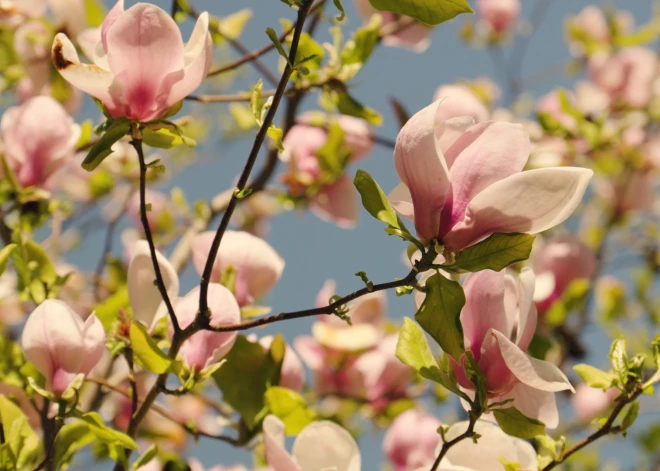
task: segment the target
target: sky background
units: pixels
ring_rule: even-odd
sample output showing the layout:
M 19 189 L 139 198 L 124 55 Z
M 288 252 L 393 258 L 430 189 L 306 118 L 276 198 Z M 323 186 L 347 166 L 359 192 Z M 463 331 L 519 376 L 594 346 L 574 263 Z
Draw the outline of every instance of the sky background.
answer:
M 273 221 L 268 240 L 287 262 L 284 274 L 267 300 L 275 312 L 305 309 L 313 306 L 316 293 L 327 279 L 336 279 L 339 293 L 345 294 L 361 287 L 362 282 L 352 274 L 364 270 L 374 282 L 390 281 L 407 273 L 401 255 L 406 246 L 398 239 L 386 236 L 381 223 L 362 211 L 360 224 L 353 230 L 344 230 L 320 220 L 311 214 L 284 213 Z M 488 51 L 474 49 L 461 43 L 457 37 L 465 16 L 435 28 L 430 49 L 421 54 L 380 46 L 352 84 L 354 97 L 384 114 L 384 125 L 375 132 L 391 139 L 396 138 L 397 124 L 387 102 L 394 96 L 412 113 L 428 105 L 438 85 L 486 76 L 500 84 L 504 83 L 501 69 L 495 69 Z M 189 201 L 209 198 L 228 187 L 241 170 L 253 138 L 239 142 L 223 143 L 220 127 L 215 118 L 227 110 L 225 104 L 211 104 L 194 111 L 209 113 L 214 132 L 200 149 L 200 163 L 178 174 L 159 188 L 165 190 L 175 185 L 183 188 Z M 561 71 L 561 63 L 569 59 L 568 49 L 563 40 L 563 22 L 567 16 L 578 12 L 591 2 L 576 0 L 549 0 L 551 4 L 543 23 L 533 36 L 523 66 L 523 76 L 534 76 L 556 64 L 555 71 Z M 190 0 L 193 7 L 221 17 L 242 8 L 252 8 L 254 16 L 241 40 L 252 50 L 269 42 L 264 32 L 268 26 L 280 30 L 279 18 L 295 19 L 295 12 L 277 0 L 244 0 L 240 1 Z M 394 169 L 391 149 L 376 147 L 369 157 L 350 169 L 352 175 L 359 166 L 371 173 L 385 191 L 389 192 L 398 182 Z M 190 452 L 206 465 L 239 463 L 250 464 L 250 455 L 222 443 L 202 441 Z M 103 230 L 87 234 L 81 249 L 71 255 L 71 261 L 87 269 L 93 269 L 102 243 Z M 367 432 L 360 440 L 364 471 L 379 469 L 383 459 L 380 447 L 382 435 Z M 282 332 L 290 342 L 296 335 L 309 333 L 313 318 L 278 324 L 259 333 Z M 638 23 L 644 23 L 651 15 L 651 0 L 620 0 L 606 2 L 632 11 Z M 389 317 L 396 321 L 414 314 L 411 297 L 398 298 L 389 292 Z M 559 85 L 568 85 L 576 79 L 545 72 L 543 79 L 529 89 L 536 97 Z M 258 78 L 251 66 L 245 66 L 229 91 L 250 90 Z M 351 0 L 343 0 L 347 11 L 347 19 L 344 27 L 345 37 L 361 24 Z M 592 331 L 588 338 L 601 354 L 596 359 L 596 366 L 601 366 L 609 341 Z M 199 282 L 197 275 L 189 268 L 182 278 L 182 294 Z M 631 457 L 632 450 L 625 452 L 618 446 L 608 448 L 605 457 Z M 306 98 L 302 109 L 317 109 L 316 95 Z M 536 0 L 523 0 L 523 17 L 528 17 Z M 265 61 L 275 70 L 277 56 L 271 53 Z M 318 28 L 323 39 L 327 38 L 327 23 Z M 192 25 L 188 22 L 182 26 L 186 40 Z M 161 0 L 153 2 L 169 10 L 169 0 Z M 503 53 L 508 56 L 512 48 L 505 46 Z M 264 149 L 255 168 L 266 155 Z M 136 2 L 127 0 L 127 8 Z M 120 251 L 120 244 L 115 243 L 115 249 Z M 328 11 L 335 14 L 330 5 Z

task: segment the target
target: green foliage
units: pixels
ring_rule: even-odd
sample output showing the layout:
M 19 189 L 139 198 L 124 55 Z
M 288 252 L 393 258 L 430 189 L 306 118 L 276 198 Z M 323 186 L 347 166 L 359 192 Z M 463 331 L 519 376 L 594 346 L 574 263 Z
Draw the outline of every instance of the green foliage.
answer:
M 465 352 L 464 368 L 467 377 L 474 386 L 475 394 L 474 400 L 470 401 L 472 411 L 479 415 L 488 409 L 488 394 L 483 373 L 480 369 L 472 351 L 469 350 Z
M 118 141 L 129 133 L 131 128 L 131 121 L 123 117 L 122 118 L 112 119 L 105 124 L 103 134 L 100 138 L 92 147 L 83 161 L 82 166 L 85 170 L 90 171 L 94 170 L 100 163 L 112 153 L 111 147 Z
M 377 125 L 381 125 L 383 121 L 382 116 L 373 109 L 361 103 L 348 93 L 344 86 L 326 86 L 320 98 L 321 105 L 328 110 L 336 110 L 343 114 L 360 118 L 365 120 L 371 124 Z
M 131 346 L 135 359 L 139 365 L 149 372 L 160 374 L 165 372 L 170 368 L 172 361 L 158 346 L 149 334 L 144 326 L 137 322 L 133 322 L 130 327 L 130 336 Z
M 335 7 L 339 10 L 340 14 L 336 19 L 338 20 L 336 21 L 343 21 L 346 15 L 343 5 L 341 0 L 333 0 Z
M 415 319 L 422 327 L 428 333 L 435 339 L 444 351 L 458 361 L 465 350 L 463 335 L 463 330 L 460 320 L 460 313 L 466 301 L 463 290 L 459 283 L 448 279 L 438 272 L 427 279 L 425 285 L 426 295 L 423 303 L 415 315 Z
M 66 281 L 57 275 L 55 268 L 45 251 L 36 243 L 30 240 L 24 242 L 18 233 L 14 233 L 13 242 L 17 245 L 11 254 L 14 267 L 18 275 L 18 289 L 24 298 L 30 297 L 36 304 L 40 304 L 46 299 L 55 295 L 57 290 Z
M 495 233 L 486 239 L 458 253 L 454 263 L 449 267 L 471 272 L 475 272 L 488 269 L 498 272 L 512 264 L 528 259 L 531 252 L 535 236 L 527 234 L 513 233 Z
M 313 410 L 309 409 L 306 401 L 300 394 L 292 390 L 278 386 L 274 386 L 267 389 L 265 393 L 265 403 L 267 411 L 265 415 L 271 413 L 278 417 L 285 424 L 285 433 L 288 435 L 296 435 L 299 433 L 316 418 L 316 414 Z
M 95 440 L 95 435 L 89 431 L 89 427 L 85 422 L 79 421 L 74 421 L 64 425 L 59 432 L 56 438 L 55 447 L 55 454 L 54 461 L 58 469 L 64 468 L 69 464 L 76 453 L 83 448 L 91 443 Z
M 458 15 L 464 13 L 474 13 L 466 0 L 369 0 L 372 6 L 380 11 L 388 11 L 411 17 L 417 20 L 430 25 L 436 25 L 452 19 Z
M 90 433 L 99 441 L 104 444 L 112 446 L 118 446 L 127 449 L 137 450 L 137 445 L 133 439 L 127 435 L 123 433 L 105 425 L 98 413 L 94 412 L 83 413 L 77 412 L 73 415 L 87 426 Z
M 4 436 L 7 441 L 0 446 L 0 459 L 4 465 L 1 469 L 12 470 L 21 470 L 36 462 L 40 446 L 39 438 L 29 425 L 27 418 L 19 407 L 11 401 L 5 395 L 0 395 L 0 418 Z
M 98 0 L 84 0 L 85 19 L 88 27 L 99 27 L 103 22 L 105 18 L 106 14 L 105 8 L 102 1 Z
M 292 69 L 294 69 L 294 64 L 291 63 L 288 53 L 285 50 L 277 34 L 274 29 L 270 27 L 266 29 L 266 33 L 269 38 L 275 47 L 279 54 L 286 62 L 288 66 Z
M 249 342 L 244 336 L 239 335 L 234 345 L 225 358 L 227 363 L 219 370 L 213 374 L 213 378 L 223 394 L 223 400 L 239 413 L 248 429 L 253 430 L 258 422 L 258 418 L 265 405 L 265 394 L 268 388 L 278 384 L 285 349 L 285 345 L 281 336 L 276 336 L 268 352 L 258 343 Z
M 129 307 L 129 301 L 128 292 L 125 286 L 121 286 L 115 293 L 108 297 L 100 304 L 95 306 L 95 313 L 97 317 L 101 322 L 105 330 L 109 331 L 114 321 L 118 318 L 119 312 L 121 309 L 125 309 Z
M 209 26 L 211 35 L 214 43 L 219 44 L 224 43 L 227 39 L 234 40 L 240 38 L 252 16 L 252 11 L 249 9 L 242 9 L 221 18 L 211 17 L 209 20 Z
M 345 43 L 339 55 L 340 63 L 340 70 L 337 75 L 337 78 L 343 81 L 351 80 L 362 68 L 372 54 L 377 44 L 380 37 L 380 29 L 382 22 L 382 17 L 378 15 L 374 15 L 367 24 L 357 29 L 354 34 L 352 39 Z
M 578 374 L 587 386 L 605 390 L 615 385 L 617 379 L 616 375 L 610 372 L 606 372 L 586 364 L 578 364 L 573 367 L 574 371 Z
M 170 121 L 163 119 L 159 119 L 145 124 L 142 130 L 143 142 L 147 145 L 158 148 L 169 149 L 176 146 L 183 145 L 194 148 L 197 144 L 195 140 L 185 135 L 184 131 L 176 124 Z
M 137 459 L 131 467 L 131 471 L 137 471 L 141 467 L 146 465 L 156 457 L 158 453 L 158 448 L 157 444 L 153 444 Z
M 0 250 L 0 276 L 3 274 L 6 268 L 9 261 L 10 256 L 17 246 L 17 245 L 13 243 L 7 245 Z
M 351 154 L 350 150 L 345 143 L 343 130 L 337 122 L 332 122 L 328 127 L 328 132 L 327 139 L 323 146 L 318 149 L 315 154 L 321 169 L 324 173 L 329 183 L 333 182 L 342 175 L 349 161 Z
M 493 413 L 498 423 L 504 432 L 512 436 L 525 439 L 532 438 L 536 436 L 545 434 L 545 425 L 541 421 L 527 417 L 514 407 L 494 410 Z

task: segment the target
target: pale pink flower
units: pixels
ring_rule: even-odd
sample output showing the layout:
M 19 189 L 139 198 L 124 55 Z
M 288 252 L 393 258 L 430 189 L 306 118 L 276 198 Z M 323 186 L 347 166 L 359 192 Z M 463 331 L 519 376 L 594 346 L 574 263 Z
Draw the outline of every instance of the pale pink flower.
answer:
M 224 235 L 214 262 L 211 282 L 219 282 L 227 269 L 231 267 L 235 272 L 234 292 L 240 306 L 245 306 L 251 304 L 257 299 L 267 294 L 274 286 L 279 279 L 286 263 L 266 241 L 246 232 L 227 230 Z M 198 273 L 202 274 L 210 251 L 215 232 L 210 231 L 199 234 L 192 243 L 192 257 L 194 266 Z
M 581 382 L 576 388 L 576 393 L 572 396 L 571 401 L 575 412 L 578 418 L 583 421 L 590 420 L 596 417 L 612 405 L 619 394 L 618 388 L 611 388 L 604 390 L 590 387 Z
M 12 169 L 21 185 L 26 186 L 44 186 L 51 175 L 74 154 L 76 144 L 80 135 L 80 128 L 65 111 L 59 103 L 52 98 L 44 96 L 39 96 L 31 99 L 20 106 L 8 108 L 4 113 L 0 124 L 3 148 L 8 165 Z
M 609 93 L 613 101 L 621 103 L 633 108 L 642 108 L 647 106 L 653 96 L 653 83 L 657 75 L 658 63 L 656 55 L 651 49 L 640 47 L 631 47 L 620 50 L 613 55 L 605 53 L 599 53 L 590 57 L 588 64 L 588 72 L 593 81 Z
M 52 50 L 53 62 L 64 78 L 73 85 L 103 102 L 113 118 L 124 116 L 134 120 L 147 121 L 160 117 L 171 107 L 199 87 L 207 74 L 212 62 L 212 43 L 208 30 L 208 13 L 201 13 L 188 43 L 184 46 L 180 31 L 174 20 L 162 9 L 146 3 L 138 3 L 124 12 L 124 0 L 119 0 L 107 16 L 101 28 L 99 40 L 93 52 L 94 65 L 82 64 L 73 44 L 63 32 L 55 37 Z
M 499 34 L 507 32 L 513 26 L 520 16 L 521 7 L 520 0 L 477 0 L 476 7 L 478 15 L 482 18 L 492 32 Z
M 216 332 L 205 330 L 196 333 L 184 342 L 179 354 L 187 365 L 199 371 L 219 361 L 231 350 L 236 338 L 237 332 Z M 240 308 L 233 294 L 225 287 L 216 283 L 210 283 L 208 293 L 208 303 L 211 314 L 210 319 L 210 325 L 216 327 L 237 324 L 240 320 Z M 196 287 L 186 295 L 173 301 L 173 307 L 180 327 L 184 329 L 193 322 L 199 310 L 200 287 Z M 169 335 L 173 334 L 172 328 Z
M 33 96 L 42 94 L 43 89 L 49 86 L 50 78 L 50 64 L 49 49 L 45 42 L 50 39 L 48 30 L 43 22 L 39 21 L 29 21 L 18 27 L 14 36 L 14 50 L 22 62 L 25 70 L 26 75 L 21 81 L 17 89 L 17 91 L 22 102 Z
M 147 189 L 145 201 L 148 205 L 152 205 L 147 213 L 147 218 L 151 231 L 157 229 L 159 222 L 169 213 L 170 207 L 170 203 L 166 194 L 156 191 Z M 137 228 L 142 229 L 142 223 L 140 213 L 140 196 L 139 192 L 134 192 L 128 203 L 127 210 L 128 215 L 131 221 Z
M 287 345 L 284 356 L 281 371 L 279 385 L 286 388 L 296 391 L 301 391 L 305 382 L 305 375 L 302 363 L 299 357 L 291 346 Z M 273 336 L 266 336 L 259 339 L 259 343 L 265 350 L 269 349 L 274 338 Z
M 242 465 L 226 466 L 220 465 L 214 466 L 210 468 L 205 468 L 201 462 L 195 459 L 191 459 L 188 463 L 191 471 L 248 471 L 248 468 Z
M 17 16 L 25 18 L 37 18 L 45 15 L 47 6 L 46 0 L 2 0 L 0 3 L 0 21 L 4 21 L 8 18 L 14 20 L 13 16 Z
M 438 110 L 436 117 L 437 122 L 442 122 L 454 118 L 467 116 L 473 118 L 476 123 L 488 120 L 490 114 L 488 109 L 480 97 L 475 94 L 470 88 L 464 85 L 459 84 L 457 85 L 443 85 L 438 88 L 434 95 L 434 101 L 442 100 L 442 105 Z
M 313 422 L 302 430 L 297 436 L 290 454 L 285 447 L 284 424 L 275 415 L 270 415 L 265 418 L 263 425 L 263 440 L 266 463 L 275 471 L 315 471 L 322 470 L 345 471 L 361 471 L 361 458 L 359 449 L 351 434 L 335 423 L 328 421 Z
M 610 38 L 610 30 L 607 19 L 602 9 L 594 5 L 588 5 L 577 15 L 570 20 L 574 28 L 578 29 L 581 33 L 587 36 L 592 40 L 600 42 L 607 42 Z
M 397 416 L 388 429 L 383 440 L 383 451 L 387 458 L 394 466 L 396 471 L 413 471 L 429 462 L 433 462 L 436 456 L 436 449 L 441 440 L 438 429 L 441 424 L 440 420 L 417 409 L 410 409 Z
M 543 96 L 537 100 L 535 108 L 537 113 L 543 113 L 548 115 L 552 118 L 564 128 L 570 131 L 576 131 L 577 123 L 573 116 L 563 111 L 558 91 L 554 90 Z M 569 92 L 565 92 L 569 104 L 573 105 L 575 102 L 575 98 L 573 94 Z
M 565 375 L 552 363 L 530 357 L 525 353 L 534 334 L 537 322 L 537 312 L 532 299 L 535 284 L 534 273 L 526 267 L 520 275 L 486 270 L 468 275 L 464 284 L 466 303 L 460 315 L 466 350 L 471 350 L 484 377 L 490 403 L 513 399 L 511 405 L 527 416 L 541 420 L 549 428 L 555 428 L 558 423 L 558 414 L 554 392 L 573 389 Z M 458 384 L 471 391 L 474 387 L 467 377 L 462 365 L 466 358 L 460 357 L 461 366 L 450 358 Z
M 421 53 L 429 48 L 432 31 L 431 27 L 419 22 L 414 22 L 411 24 L 398 28 L 398 30 L 384 37 L 383 42 L 387 46 L 404 48 L 412 51 Z M 375 14 L 381 15 L 382 19 L 382 25 L 386 27 L 400 20 L 401 16 L 391 12 L 380 12 L 371 6 L 369 0 L 355 0 L 355 7 L 366 23 Z
M 596 263 L 594 251 L 575 236 L 562 236 L 542 245 L 532 253 L 531 261 L 536 277 L 534 300 L 538 309 L 545 311 L 558 299 L 562 296 L 567 287 L 573 282 L 580 279 L 588 280 L 594 273 Z
M 48 299 L 38 306 L 29 316 L 22 333 L 22 345 L 25 356 L 46 378 L 46 388 L 57 395 L 61 395 L 78 374 L 87 375 L 102 356 L 105 348 L 106 334 L 100 322 L 93 313 L 84 321 L 64 303 L 58 300 Z
M 588 81 L 578 81 L 575 86 L 575 107 L 588 117 L 598 117 L 611 108 L 611 99 L 609 94 L 604 90 L 592 82 Z
M 394 207 L 402 216 L 414 220 L 418 236 L 427 240 L 436 239 L 452 250 L 461 250 L 496 232 L 538 233 L 553 227 L 567 219 L 578 205 L 593 174 L 589 169 L 567 167 L 539 169 L 522 172 L 529 156 L 530 148 L 529 137 L 521 125 L 493 121 L 474 124 L 474 119 L 467 117 L 455 118 L 439 123 L 436 118 L 442 104 L 436 102 L 416 114 L 408 121 L 399 134 L 394 154 L 396 171 L 402 183 L 388 196 Z

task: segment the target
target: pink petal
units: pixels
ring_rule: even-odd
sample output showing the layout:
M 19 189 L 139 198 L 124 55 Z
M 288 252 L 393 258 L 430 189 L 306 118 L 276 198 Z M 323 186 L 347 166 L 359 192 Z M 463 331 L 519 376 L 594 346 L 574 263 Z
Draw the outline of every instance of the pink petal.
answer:
M 301 391 L 305 382 L 305 374 L 301 360 L 291 346 L 287 345 L 286 348 L 283 360 L 280 381 L 280 386 L 297 391 Z M 260 338 L 259 342 L 266 350 L 270 348 L 273 340 L 273 335 Z
M 100 28 L 100 37 L 104 51 L 107 51 L 108 47 L 107 42 L 107 35 L 110 28 L 124 13 L 124 0 L 118 0 L 111 10 L 109 11 Z
M 275 471 L 302 471 L 302 469 L 285 449 L 284 425 L 281 420 L 273 415 L 269 415 L 264 419 L 263 426 L 263 439 L 265 459 L 268 465 Z
M 82 330 L 83 341 L 84 345 L 83 360 L 82 364 L 79 371 L 87 375 L 101 359 L 105 351 L 106 334 L 102 324 L 93 312 L 85 321 Z
M 440 223 L 440 213 L 445 203 L 449 186 L 448 169 L 438 143 L 436 129 L 436 118 L 440 102 L 436 102 L 412 116 L 400 132 L 397 138 L 394 154 L 395 166 L 398 176 L 410 191 L 415 211 L 415 225 L 419 236 L 428 239 L 433 239 L 437 237 Z
M 449 156 L 446 153 L 457 140 L 460 137 L 469 129 L 475 125 L 475 121 L 472 117 L 466 116 L 461 117 L 457 117 L 444 121 L 437 121 L 438 131 L 437 130 L 438 139 L 438 145 L 444 154 L 445 160 L 449 169 L 453 166 L 455 160 L 459 154 L 455 152 Z M 439 109 L 443 108 L 442 104 Z
M 456 224 L 463 220 L 466 208 L 472 199 L 482 191 L 494 183 L 521 172 L 528 159 L 531 145 L 528 134 L 521 125 L 502 122 L 489 121 L 475 125 L 463 133 L 445 153 L 446 162 L 452 162 L 449 175 L 450 187 L 448 198 L 442 213 L 441 237 Z
M 343 175 L 333 183 L 325 186 L 315 195 L 310 203 L 310 207 L 311 211 L 324 221 L 333 222 L 340 227 L 348 229 L 354 227 L 359 218 L 359 208 L 357 200 L 357 194 L 350 178 L 346 175 Z
M 319 421 L 308 425 L 298 436 L 293 446 L 292 453 L 301 470 L 309 471 L 316 470 L 361 471 L 361 460 L 359 448 L 350 433 L 335 423 L 328 421 Z M 293 471 L 293 467 L 286 470 Z
M 311 336 L 300 336 L 295 338 L 293 344 L 297 352 L 302 360 L 309 369 L 313 371 L 316 371 L 321 369 L 323 365 L 324 353 L 322 346 Z
M 552 392 L 567 390 L 574 392 L 574 390 L 567 378 L 561 370 L 553 364 L 549 362 L 533 358 L 526 354 L 515 344 L 501 333 L 497 331 L 492 331 L 497 341 L 503 359 L 510 371 L 523 383 L 535 389 Z
M 536 233 L 544 231 L 566 220 L 579 204 L 593 174 L 592 170 L 580 168 L 564 167 L 532 170 L 513 175 L 493 184 L 474 197 L 467 206 L 465 219 L 459 223 L 443 238 L 443 242 L 453 250 L 460 250 L 495 232 L 511 232 Z
M 493 399 L 491 402 L 500 402 L 509 399 L 515 400 L 509 405 L 515 407 L 523 414 L 528 417 L 537 419 L 544 423 L 546 427 L 551 429 L 556 428 L 559 423 L 559 416 L 554 392 L 545 391 L 533 388 L 522 383 L 517 383 L 511 391 L 506 394 Z
M 383 440 L 383 450 L 389 461 L 399 469 L 412 469 L 432 461 L 436 458 L 435 450 L 441 439 L 437 431 L 441 423 L 438 419 L 417 409 L 410 409 L 397 416 L 388 429 Z
M 414 208 L 410 192 L 405 184 L 401 183 L 396 186 L 388 196 L 388 199 L 395 210 L 403 217 L 410 220 L 414 220 Z
M 436 91 L 434 95 L 434 101 L 443 100 L 441 109 L 439 111 L 438 120 L 445 121 L 453 118 L 462 117 L 471 117 L 478 123 L 488 120 L 489 116 L 489 112 L 481 99 L 467 87 L 463 85 L 453 85 L 441 85 Z
M 515 323 L 516 327 L 516 337 L 513 342 L 518 345 L 521 350 L 525 351 L 532 339 L 536 330 L 537 322 L 537 312 L 536 307 L 533 302 L 536 278 L 531 268 L 525 267 L 518 276 L 514 277 L 516 285 L 516 293 L 517 301 Z M 507 278 L 512 275 L 507 274 Z

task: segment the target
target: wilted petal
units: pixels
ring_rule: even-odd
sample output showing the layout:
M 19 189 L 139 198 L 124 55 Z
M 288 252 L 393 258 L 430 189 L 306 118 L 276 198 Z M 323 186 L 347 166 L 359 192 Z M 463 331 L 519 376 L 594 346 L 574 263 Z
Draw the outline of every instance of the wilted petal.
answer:
M 360 453 L 357 444 L 349 432 L 333 422 L 327 421 L 319 421 L 308 425 L 297 437 L 292 450 L 292 454 L 301 469 L 305 471 L 319 470 L 360 471 L 361 465 Z M 291 471 L 298 468 L 288 468 L 287 471 Z
M 310 210 L 321 219 L 326 221 L 333 222 L 340 227 L 349 229 L 354 227 L 359 218 L 359 208 L 357 200 L 357 194 L 350 178 L 343 174 L 340 178 L 333 183 L 325 186 L 315 195 L 310 203 Z
M 281 420 L 273 415 L 269 415 L 264 419 L 263 426 L 263 438 L 265 459 L 269 466 L 275 471 L 302 471 L 301 467 L 297 465 L 293 458 L 288 453 L 285 448 L 284 425 Z
M 580 168 L 564 167 L 532 170 L 513 175 L 490 186 L 477 195 L 467 206 L 464 220 L 458 224 L 443 238 L 443 242 L 453 250 L 460 250 L 495 232 L 511 232 L 536 233 L 544 231 L 566 220 L 579 204 L 593 174 L 592 170 Z

